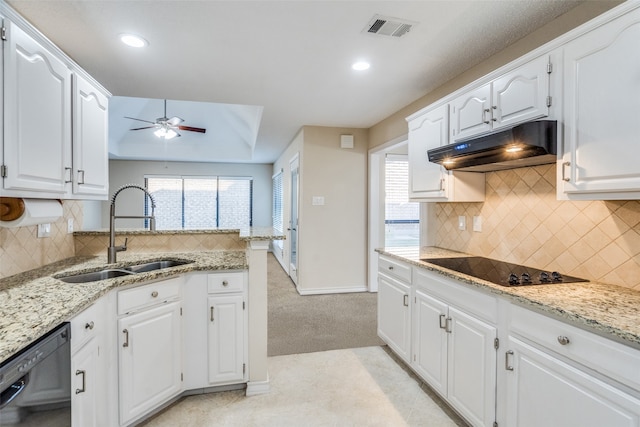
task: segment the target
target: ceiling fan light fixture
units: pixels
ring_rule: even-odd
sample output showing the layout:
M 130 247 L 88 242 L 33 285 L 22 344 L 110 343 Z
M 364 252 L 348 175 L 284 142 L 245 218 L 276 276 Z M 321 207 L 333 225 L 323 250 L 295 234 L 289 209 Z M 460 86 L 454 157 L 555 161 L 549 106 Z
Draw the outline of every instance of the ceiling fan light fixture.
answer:
M 162 138 L 166 140 L 171 139 L 179 135 L 178 134 L 174 129 L 163 127 L 161 127 L 154 131 L 154 135 L 158 137 L 158 138 Z
M 143 38 L 139 36 L 133 34 L 129 34 L 128 33 L 124 34 L 120 34 L 120 37 L 119 35 L 121 41 L 128 46 L 138 48 L 144 47 L 148 45 L 148 42 Z

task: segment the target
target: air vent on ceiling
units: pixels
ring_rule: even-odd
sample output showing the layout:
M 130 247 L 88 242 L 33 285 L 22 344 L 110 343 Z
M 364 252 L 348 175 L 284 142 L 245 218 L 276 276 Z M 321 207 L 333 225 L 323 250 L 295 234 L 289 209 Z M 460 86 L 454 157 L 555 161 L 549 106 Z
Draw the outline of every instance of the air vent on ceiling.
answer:
M 370 21 L 364 31 L 368 33 L 386 36 L 396 37 L 400 37 L 409 32 L 409 30 L 417 23 L 397 18 L 387 17 L 375 15 Z

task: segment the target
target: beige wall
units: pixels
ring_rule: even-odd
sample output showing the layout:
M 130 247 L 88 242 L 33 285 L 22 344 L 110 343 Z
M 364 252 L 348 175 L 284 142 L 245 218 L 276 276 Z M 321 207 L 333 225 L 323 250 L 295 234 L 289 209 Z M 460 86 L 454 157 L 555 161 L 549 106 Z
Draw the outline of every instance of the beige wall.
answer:
M 640 290 L 640 201 L 558 201 L 556 197 L 556 165 L 541 166 L 486 173 L 486 199 L 484 203 L 437 203 L 435 211 L 436 246 L 552 271 L 557 271 L 591 280 L 628 287 Z M 483 220 L 482 232 L 474 232 L 471 227 L 473 215 L 480 215 Z M 466 216 L 467 231 L 458 230 L 457 219 L 460 214 Z
M 301 163 L 300 220 L 299 271 L 299 291 L 335 291 L 347 289 L 366 289 L 367 245 L 367 148 L 368 130 L 304 126 L 304 157 Z M 355 143 L 353 149 L 340 149 L 340 134 L 353 134 Z M 324 196 L 326 205 L 320 206 L 312 205 L 312 196 Z
M 406 134 L 407 128 L 406 117 L 510 62 L 531 51 L 621 3 L 617 1 L 599 0 L 601 1 L 587 1 L 547 24 L 472 68 L 464 72 L 445 83 L 433 91 L 421 97 L 412 103 L 373 126 L 369 131 L 369 147 L 373 148 Z
M 72 218 L 77 228 L 83 221 L 82 202 L 78 201 L 63 201 L 63 217 L 51 224 L 51 237 L 37 238 L 37 225 L 12 228 L 0 228 L 0 278 L 6 277 L 43 266 L 50 263 L 74 256 L 74 240 L 73 235 L 67 233 L 67 220 Z

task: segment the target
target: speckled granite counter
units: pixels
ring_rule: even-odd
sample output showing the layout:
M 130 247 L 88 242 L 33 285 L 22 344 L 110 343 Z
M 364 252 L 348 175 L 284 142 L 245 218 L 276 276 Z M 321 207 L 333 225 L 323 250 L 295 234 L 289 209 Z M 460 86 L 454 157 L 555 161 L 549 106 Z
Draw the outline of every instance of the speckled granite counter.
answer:
M 178 235 L 201 234 L 221 234 L 238 233 L 240 239 L 245 241 L 262 240 L 282 240 L 286 238 L 284 234 L 270 227 L 252 227 L 243 229 L 209 229 L 161 230 L 151 231 L 147 229 L 117 229 L 117 236 L 138 235 Z M 80 231 L 74 232 L 74 235 L 81 236 L 109 236 L 109 230 L 94 230 L 92 231 Z
M 107 264 L 106 256 L 86 257 L 74 257 L 33 270 L 5 278 L 0 280 L 0 361 L 7 359 L 18 351 L 61 323 L 68 320 L 110 290 L 117 287 L 175 276 L 193 271 L 234 270 L 248 268 L 245 250 L 224 250 L 222 251 L 196 252 L 138 253 L 121 253 L 118 257 L 118 263 L 109 265 L 110 268 L 117 268 L 139 263 L 170 259 L 175 260 L 194 261 L 188 264 L 170 268 L 87 283 L 67 283 L 60 281 L 56 277 L 95 271 L 103 269 Z
M 410 247 L 408 248 L 385 248 L 376 250 L 380 253 L 444 275 L 483 291 L 502 296 L 518 304 L 614 340 L 640 349 L 640 292 L 622 287 L 593 282 L 535 286 L 505 287 L 459 273 L 422 261 L 422 258 L 469 256 L 468 254 L 432 247 Z

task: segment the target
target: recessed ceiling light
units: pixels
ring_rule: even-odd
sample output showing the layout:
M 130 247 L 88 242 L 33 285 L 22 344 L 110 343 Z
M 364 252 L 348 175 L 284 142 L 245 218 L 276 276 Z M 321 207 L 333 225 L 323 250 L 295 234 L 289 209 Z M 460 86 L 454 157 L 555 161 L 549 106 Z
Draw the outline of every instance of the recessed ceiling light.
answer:
M 131 34 L 121 34 L 120 36 L 120 40 L 127 45 L 131 47 L 141 48 L 149 44 L 146 40 L 139 36 Z
M 370 64 L 368 62 L 362 61 L 357 61 L 359 62 L 355 62 L 352 66 L 352 69 L 358 71 L 362 71 L 366 70 L 370 68 Z

